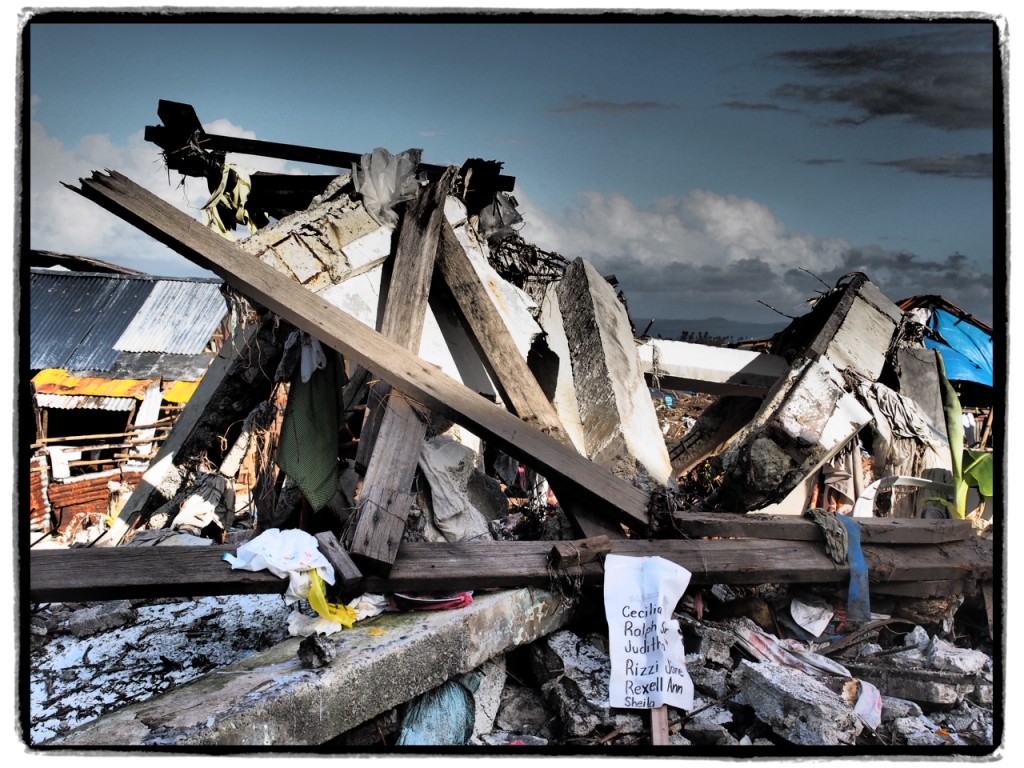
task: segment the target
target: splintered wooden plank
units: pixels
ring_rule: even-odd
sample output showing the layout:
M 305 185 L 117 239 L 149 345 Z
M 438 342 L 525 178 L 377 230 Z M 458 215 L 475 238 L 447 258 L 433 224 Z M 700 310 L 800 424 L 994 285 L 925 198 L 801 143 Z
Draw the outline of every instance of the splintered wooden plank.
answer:
M 552 405 L 532 373 L 463 247 L 459 242 L 449 222 L 445 221 L 442 228 L 440 247 L 437 258 L 437 265 L 465 323 L 471 340 L 509 409 L 523 420 L 535 425 L 573 450 L 573 445 Z
M 319 550 L 332 565 L 335 575 L 335 590 L 353 587 L 359 583 L 363 576 L 339 541 L 335 534 L 329 531 L 325 531 L 315 535 Z
M 556 411 L 527 364 L 506 325 L 449 222 L 444 221 L 437 264 L 448 292 L 453 298 L 472 342 L 507 407 L 516 415 L 557 440 L 574 452 L 577 452 Z M 585 536 L 607 535 L 613 538 L 625 538 L 621 527 L 596 515 L 588 506 L 574 498 L 571 486 L 548 478 L 562 508 Z
M 215 545 L 206 547 L 84 548 L 69 550 L 32 550 L 29 565 L 29 595 L 32 602 L 107 600 L 143 597 L 197 596 L 219 594 L 284 593 L 288 582 L 265 572 L 234 570 L 221 558 L 234 547 Z M 352 592 L 449 591 L 533 586 L 551 587 L 562 579 L 600 586 L 604 575 L 598 562 L 555 569 L 549 564 L 552 542 L 470 542 L 450 543 L 404 542 L 388 577 L 369 575 L 352 587 Z M 621 540 L 612 542 L 612 553 L 631 556 L 661 556 L 690 570 L 692 585 L 777 583 L 842 585 L 849 582 L 848 567 L 834 564 L 818 542 L 724 540 Z M 992 579 L 994 549 L 991 540 L 976 539 L 934 546 L 864 545 L 872 586 L 902 583 L 971 580 L 982 583 Z
M 674 527 L 681 535 L 707 537 L 772 539 L 805 541 L 818 541 L 824 538 L 821 528 L 812 520 L 800 516 L 695 512 L 678 512 L 674 517 Z M 865 543 L 888 544 L 935 544 L 969 539 L 975 535 L 971 522 L 964 520 L 951 520 L 908 518 L 856 518 L 861 530 L 861 540 Z
M 396 392 L 386 399 L 384 387 L 373 387 L 369 414 L 360 437 L 359 456 L 369 456 L 350 546 L 351 554 L 369 568 L 388 570 L 393 562 L 411 507 L 410 492 L 426 428 L 406 399 Z M 419 348 L 444 214 L 444 203 L 451 177 L 446 173 L 441 180 L 419 194 L 407 207 L 402 220 L 381 327 L 381 333 L 413 354 Z M 374 432 L 377 410 L 383 411 L 378 432 Z
M 460 424 L 531 467 L 551 481 L 562 482 L 587 499 L 596 509 L 641 529 L 646 529 L 648 495 L 474 392 L 302 286 L 255 259 L 230 242 L 120 174 L 98 172 L 73 189 L 198 264 L 214 272 L 246 296 L 370 370 L 409 397 Z

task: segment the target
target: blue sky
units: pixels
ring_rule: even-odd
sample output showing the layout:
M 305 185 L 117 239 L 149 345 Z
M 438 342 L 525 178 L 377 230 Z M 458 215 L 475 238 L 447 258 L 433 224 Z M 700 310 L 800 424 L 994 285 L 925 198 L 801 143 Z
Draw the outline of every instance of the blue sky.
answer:
M 425 162 L 460 165 L 468 156 L 501 160 L 516 182 L 525 239 L 569 258 L 584 256 L 620 280 L 635 320 L 721 316 L 765 323 L 780 319 L 764 303 L 798 316 L 821 288 L 849 271 L 865 271 L 891 299 L 936 292 L 986 320 L 993 320 L 994 248 L 999 247 L 993 150 L 1003 142 L 993 101 L 997 27 L 990 22 L 905 22 L 808 18 L 799 21 L 618 17 L 611 21 L 561 16 L 557 23 L 487 23 L 485 16 L 369 18 L 334 16 L 307 25 L 289 17 L 238 16 L 216 24 L 199 13 L 169 23 L 136 13 L 127 25 L 83 15 L 55 18 L 42 13 L 22 33 L 27 50 L 25 127 L 29 153 L 29 231 L 31 247 L 90 256 L 161 274 L 203 274 L 190 263 L 60 185 L 104 168 L 116 169 L 194 214 L 207 198 L 204 185 L 168 177 L 156 147 L 142 140 L 145 125 L 156 125 L 159 98 L 191 103 L 209 132 L 359 152 L 422 148 Z M 330 172 L 274 160 L 238 158 L 253 170 Z

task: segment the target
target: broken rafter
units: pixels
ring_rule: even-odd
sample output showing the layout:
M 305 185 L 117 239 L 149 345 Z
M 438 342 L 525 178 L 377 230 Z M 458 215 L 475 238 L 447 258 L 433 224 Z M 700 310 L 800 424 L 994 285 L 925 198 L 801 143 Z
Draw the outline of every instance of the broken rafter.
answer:
M 190 259 L 220 275 L 231 286 L 284 319 L 372 371 L 408 396 L 476 433 L 552 481 L 564 483 L 600 510 L 631 526 L 643 529 L 648 525 L 648 495 L 482 397 L 323 299 L 250 255 L 117 172 L 109 172 L 81 180 L 82 188 L 71 188 Z
M 155 144 L 164 150 L 168 167 L 190 175 L 195 174 L 180 165 L 175 156 L 193 143 L 197 149 L 212 152 L 247 154 L 322 165 L 338 168 L 349 168 L 362 162 L 362 155 L 349 152 L 212 134 L 207 133 L 203 128 L 192 105 L 164 100 L 159 100 L 157 112 L 164 125 L 145 127 L 145 140 Z M 446 172 L 446 167 L 422 163 L 416 169 L 432 181 L 439 179 Z M 515 183 L 515 177 L 497 174 L 494 178 L 495 191 L 512 191 Z

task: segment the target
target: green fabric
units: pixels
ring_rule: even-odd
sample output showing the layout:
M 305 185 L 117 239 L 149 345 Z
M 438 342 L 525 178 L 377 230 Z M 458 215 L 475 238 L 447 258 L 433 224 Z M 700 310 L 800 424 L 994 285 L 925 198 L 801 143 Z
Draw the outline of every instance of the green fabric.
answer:
M 298 366 L 290 389 L 282 426 L 278 460 L 278 465 L 300 489 L 314 511 L 318 511 L 328 503 L 336 491 L 338 480 L 338 405 L 339 389 L 337 373 L 338 365 L 337 355 L 329 354 L 327 367 L 314 371 L 307 383 L 302 382 Z

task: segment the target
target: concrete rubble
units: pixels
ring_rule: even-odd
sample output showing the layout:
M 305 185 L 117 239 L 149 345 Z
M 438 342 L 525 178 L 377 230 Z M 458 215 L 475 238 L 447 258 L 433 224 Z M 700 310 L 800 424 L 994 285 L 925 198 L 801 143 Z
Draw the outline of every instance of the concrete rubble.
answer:
M 338 752 L 431 747 L 501 751 L 672 749 L 687 754 L 936 746 L 987 754 L 1000 743 L 1001 675 L 994 531 L 964 511 L 956 392 L 910 317 L 863 274 L 846 275 L 803 316 L 759 349 L 728 349 L 637 337 L 624 297 L 590 262 L 540 251 L 499 220 L 515 212 L 512 181 L 495 161 L 470 160 L 460 169 L 428 166 L 413 151 L 390 159 L 417 172 L 403 201 L 366 201 L 359 185 L 390 153 L 356 156 L 317 150 L 355 170 L 321 178 L 300 193 L 286 178 L 262 177 L 248 199 L 256 232 L 236 242 L 204 230 L 115 173 L 96 174 L 75 190 L 224 277 L 240 322 L 118 514 L 89 534 L 87 547 L 32 549 L 25 741 L 33 748 L 312 748 Z M 611 707 L 608 625 L 602 614 L 603 559 L 608 553 L 664 558 L 689 570 L 692 580 L 676 608 L 694 706 L 642 710 Z M 273 574 L 226 564 L 269 531 L 308 533 L 333 578 Z M 184 136 L 207 169 L 225 159 L 194 148 L 198 119 L 190 106 L 161 101 L 161 125 L 146 133 L 167 152 Z M 217 498 L 199 519 L 188 510 L 213 486 Z M 239 139 L 253 155 L 286 148 Z M 169 168 L 194 174 L 185 160 L 168 157 Z M 184 509 L 192 523 L 173 531 Z

